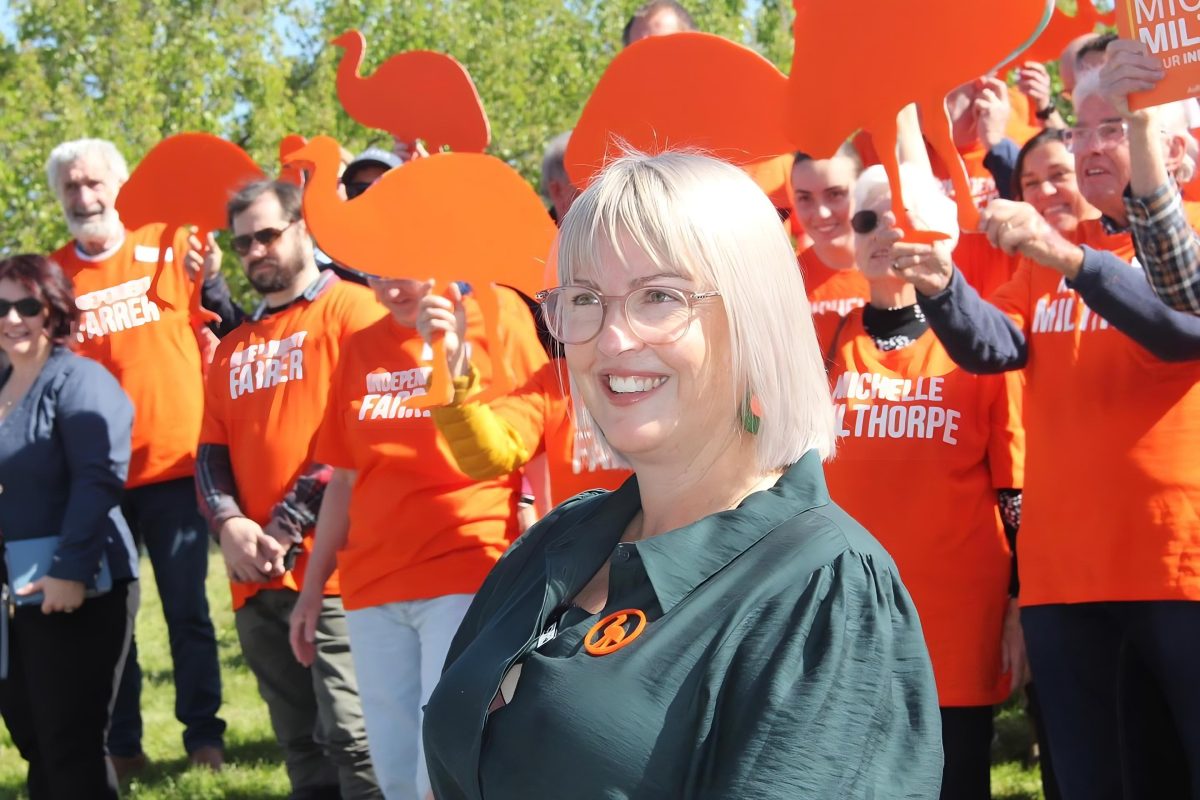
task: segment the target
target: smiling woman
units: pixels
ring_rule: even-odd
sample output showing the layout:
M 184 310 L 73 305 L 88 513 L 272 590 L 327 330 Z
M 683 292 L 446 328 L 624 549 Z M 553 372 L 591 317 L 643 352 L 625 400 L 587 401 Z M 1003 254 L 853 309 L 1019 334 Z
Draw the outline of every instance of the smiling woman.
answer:
M 558 253 L 559 287 L 544 293 L 548 326 L 564 345 L 582 448 L 595 459 L 619 457 L 636 473 L 616 492 L 588 492 L 562 504 L 511 547 L 479 591 L 454 640 L 441 681 L 426 709 L 425 736 L 431 779 L 438 798 L 564 796 L 560 774 L 544 765 L 572 763 L 572 797 L 660 797 L 841 796 L 936 797 L 941 763 L 937 707 L 929 661 L 912 604 L 889 557 L 872 537 L 829 500 L 820 468 L 834 438 L 832 404 L 796 259 L 768 199 L 739 169 L 699 155 L 670 153 L 619 158 L 578 198 L 563 222 Z

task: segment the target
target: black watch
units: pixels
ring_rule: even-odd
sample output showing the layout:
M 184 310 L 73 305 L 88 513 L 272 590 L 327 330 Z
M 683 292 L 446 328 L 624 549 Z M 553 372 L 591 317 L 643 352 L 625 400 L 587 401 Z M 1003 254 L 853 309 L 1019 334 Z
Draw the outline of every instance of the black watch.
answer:
M 1052 98 L 1051 100 L 1045 108 L 1035 112 L 1035 117 L 1039 120 L 1045 122 L 1058 110 Z

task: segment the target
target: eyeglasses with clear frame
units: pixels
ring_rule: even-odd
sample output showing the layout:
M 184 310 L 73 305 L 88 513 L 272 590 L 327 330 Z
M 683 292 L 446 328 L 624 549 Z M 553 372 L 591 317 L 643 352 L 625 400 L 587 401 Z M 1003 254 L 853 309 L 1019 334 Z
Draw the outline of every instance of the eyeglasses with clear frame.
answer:
M 1128 132 L 1128 123 L 1123 120 L 1105 122 L 1093 127 L 1075 127 L 1066 129 L 1063 133 L 1063 143 L 1069 153 L 1077 154 L 1085 151 L 1094 135 L 1101 149 L 1108 149 L 1119 145 L 1126 139 Z
M 644 343 L 652 345 L 670 344 L 678 340 L 694 320 L 695 306 L 717 298 L 721 295 L 718 291 L 690 292 L 672 287 L 654 286 L 639 287 L 623 295 L 604 295 L 588 287 L 569 285 L 538 292 L 536 297 L 543 305 L 544 317 L 548 330 L 560 343 L 572 345 L 584 344 L 597 337 L 602 331 L 610 302 L 620 302 L 631 331 Z

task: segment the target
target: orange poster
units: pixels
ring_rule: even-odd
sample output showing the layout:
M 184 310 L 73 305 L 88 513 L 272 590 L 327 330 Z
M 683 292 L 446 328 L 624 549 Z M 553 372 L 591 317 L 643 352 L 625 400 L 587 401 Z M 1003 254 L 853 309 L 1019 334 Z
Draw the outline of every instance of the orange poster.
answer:
M 1200 0 L 1117 0 L 1117 26 L 1121 37 L 1141 41 L 1155 57 L 1160 58 L 1167 75 L 1153 91 L 1130 94 L 1128 103 L 1132 109 L 1144 108 L 1200 95 Z

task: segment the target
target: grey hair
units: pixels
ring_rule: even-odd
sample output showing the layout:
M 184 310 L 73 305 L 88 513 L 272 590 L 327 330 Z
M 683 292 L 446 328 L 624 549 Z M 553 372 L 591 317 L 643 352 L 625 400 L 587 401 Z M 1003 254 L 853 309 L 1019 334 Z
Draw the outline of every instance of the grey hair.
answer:
M 119 184 L 128 180 L 129 174 L 127 163 L 115 144 L 110 141 L 96 138 L 85 138 L 61 143 L 52 150 L 47 160 L 46 170 L 49 186 L 56 196 L 61 196 L 61 177 L 64 170 L 74 163 L 88 156 L 96 156 L 103 160 Z
M 571 129 L 553 137 L 547 145 L 542 161 L 541 170 L 540 187 L 542 194 L 548 194 L 548 183 L 553 180 L 570 182 L 565 167 L 565 153 L 569 143 Z
M 1181 162 L 1174 172 L 1175 180 L 1181 185 L 1190 182 L 1195 175 L 1198 146 L 1195 138 L 1190 131 L 1188 103 L 1195 104 L 1194 100 L 1170 102 L 1157 108 L 1160 126 L 1163 134 L 1167 139 L 1181 139 L 1185 148 Z
M 900 177 L 905 207 L 909 212 L 913 222 L 922 228 L 947 234 L 955 244 L 960 232 L 957 216 L 957 205 L 948 197 L 942 184 L 930 173 L 903 162 L 900 166 Z M 864 170 L 857 181 L 854 191 L 855 208 L 865 208 L 881 195 L 890 193 L 890 187 L 884 166 L 876 164 Z
M 592 275 L 609 259 L 627 260 L 623 250 L 635 248 L 664 270 L 689 279 L 705 289 L 719 291 L 728 324 L 731 364 L 716 366 L 732 374 L 733 395 L 715 401 L 728 403 L 729 435 L 740 431 L 739 411 L 751 395 L 757 398 L 763 414 L 754 442 L 757 465 L 765 472 L 786 468 L 814 449 L 825 459 L 832 455 L 836 440 L 833 404 L 803 281 L 792 246 L 769 199 L 745 172 L 729 164 L 697 153 L 670 151 L 655 155 L 630 152 L 612 161 L 575 202 L 560 228 L 557 258 L 559 282 L 564 285 Z M 616 463 L 615 454 L 583 404 L 572 375 L 572 394 L 582 454 L 594 463 Z

